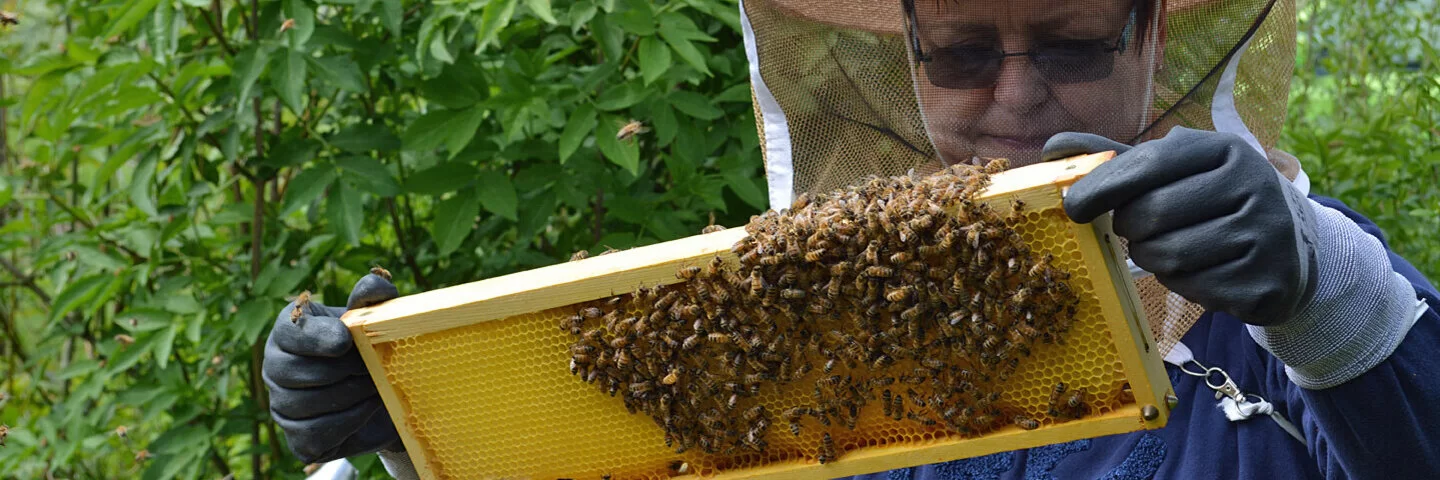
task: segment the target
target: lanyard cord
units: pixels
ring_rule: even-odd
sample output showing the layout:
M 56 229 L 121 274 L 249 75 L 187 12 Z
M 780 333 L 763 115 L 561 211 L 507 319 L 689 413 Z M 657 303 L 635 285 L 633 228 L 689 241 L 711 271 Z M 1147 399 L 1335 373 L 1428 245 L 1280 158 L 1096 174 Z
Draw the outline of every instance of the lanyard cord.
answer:
M 1218 406 L 1230 421 L 1235 422 L 1247 419 L 1256 414 L 1265 414 L 1290 435 L 1308 448 L 1309 444 L 1296 426 L 1274 410 L 1273 405 L 1261 396 L 1243 392 L 1228 374 L 1220 367 L 1207 367 L 1194 358 L 1193 352 L 1182 343 L 1177 342 L 1165 359 L 1166 362 L 1176 366 L 1180 371 L 1188 375 L 1203 378 L 1206 386 L 1216 392 L 1216 399 L 1220 402 Z M 1187 368 L 1190 364 L 1198 367 L 1198 371 Z

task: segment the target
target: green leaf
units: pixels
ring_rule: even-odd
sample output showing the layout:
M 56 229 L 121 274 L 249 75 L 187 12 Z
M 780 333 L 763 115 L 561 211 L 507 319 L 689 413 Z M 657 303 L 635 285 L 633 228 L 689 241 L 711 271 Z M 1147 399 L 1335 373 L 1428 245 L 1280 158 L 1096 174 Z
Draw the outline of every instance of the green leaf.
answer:
M 458 154 L 467 146 L 476 134 L 480 124 L 489 112 L 483 108 L 476 106 L 460 112 L 453 121 L 444 126 L 447 131 L 445 145 L 450 154 L 450 158 L 454 158 Z
M 325 191 L 339 176 L 339 171 L 333 168 L 319 167 L 305 170 L 290 180 L 286 187 L 280 216 L 286 216 L 303 206 L 309 205 Z
M 764 209 L 768 201 L 764 192 L 756 183 L 756 179 L 736 171 L 732 171 L 724 174 L 726 184 L 740 199 L 756 209 Z
M 403 8 L 402 0 L 380 0 L 382 11 L 380 17 L 381 23 L 390 31 L 391 35 L 397 37 L 402 34 Z
M 210 432 L 206 429 L 198 426 L 185 425 L 177 427 L 167 431 L 149 443 L 149 447 L 153 453 L 175 453 L 184 451 L 197 445 L 209 445 Z
M 675 37 L 673 34 L 669 34 L 662 28 L 660 32 L 662 37 L 679 56 L 688 64 L 707 76 L 712 75 L 709 69 L 704 56 L 688 39 Z
M 638 174 L 639 153 L 638 142 L 633 140 L 623 141 L 617 139 L 616 134 L 620 127 L 627 121 L 612 117 L 601 121 L 601 130 L 596 132 L 596 142 L 603 155 L 609 160 L 634 175 Z
M 447 39 L 443 32 L 437 31 L 431 37 L 428 45 L 430 54 L 435 58 L 446 64 L 454 63 L 455 60 L 448 50 Z
M 584 103 L 572 113 L 567 121 L 559 141 L 559 161 L 563 164 L 579 147 L 585 138 L 594 130 L 598 123 L 596 111 L 590 104 Z
M 147 462 L 145 469 L 141 476 L 141 480 L 154 480 L 171 479 L 180 477 L 184 469 L 191 466 L 202 458 L 208 443 L 201 443 L 179 453 L 167 454 L 157 454 Z
M 479 200 L 485 210 L 513 221 L 517 221 L 518 205 L 518 197 L 514 186 L 509 177 L 502 172 L 490 170 L 482 173 L 479 179 Z
M 412 174 L 407 179 L 405 186 L 407 192 L 438 196 L 458 189 L 470 184 L 476 177 L 476 168 L 467 162 L 459 161 L 446 162 Z
M 631 107 L 645 98 L 646 92 L 641 85 L 633 83 L 625 83 L 611 88 L 602 93 L 597 99 L 595 105 L 599 110 L 606 111 L 612 111 L 619 110 Z
M 360 245 L 362 221 L 363 203 L 359 192 L 347 182 L 337 182 L 327 200 L 327 211 L 332 230 L 338 231 L 343 239 L 351 246 L 356 246 Z
M 551 6 L 551 0 L 527 0 L 526 4 L 534 15 L 549 24 L 554 25 L 558 23 L 553 13 Z
M 294 27 L 285 32 L 291 48 L 298 48 L 304 45 L 311 37 L 315 29 L 315 11 L 303 0 L 284 0 L 282 6 L 286 20 L 294 20 Z
M 435 219 L 431 226 L 431 233 L 436 243 L 439 256 L 449 255 L 458 248 L 473 230 L 475 218 L 478 214 L 479 205 L 475 189 L 465 189 L 439 203 L 435 208 Z
M 175 338 L 178 331 L 177 324 L 172 323 L 165 329 L 158 333 L 158 337 L 155 341 L 154 352 L 155 359 L 160 369 L 164 369 L 167 367 L 172 350 Z
M 306 56 L 306 60 L 316 69 L 317 77 L 340 89 L 356 93 L 363 93 L 367 90 L 364 76 L 356 62 L 345 56 L 332 56 L 317 58 Z
M 629 33 L 641 37 L 653 35 L 656 29 L 656 20 L 648 2 L 630 2 L 625 10 L 613 15 L 616 24 Z
M 268 59 L 269 50 L 258 45 L 251 45 L 236 55 L 235 60 L 234 75 L 232 79 L 232 87 L 237 93 L 238 103 L 244 106 L 249 98 L 250 91 L 264 70 Z
M 305 94 L 305 86 L 307 73 L 307 64 L 302 54 L 287 47 L 284 55 L 278 56 L 274 70 L 271 75 L 272 87 L 277 93 L 281 100 L 297 115 L 304 111 L 306 103 Z
M 104 38 L 114 37 L 126 33 L 152 11 L 160 0 L 128 0 L 121 8 L 120 13 L 111 19 L 110 23 L 105 28 Z
M 436 109 L 429 112 L 413 120 L 401 136 L 403 148 L 410 151 L 426 151 L 436 149 L 449 138 L 451 132 L 445 129 L 464 111 L 460 110 L 440 110 Z
M 431 101 L 449 109 L 461 109 L 472 106 L 485 99 L 488 92 L 487 81 L 483 72 L 467 59 L 462 59 L 451 65 L 447 65 L 439 76 L 424 81 L 420 86 L 421 93 L 427 101 Z
M 131 182 L 128 186 L 131 202 L 137 209 L 151 217 L 158 215 L 151 187 L 154 182 L 158 160 L 153 152 L 144 156 L 139 164 L 135 169 Z
M 651 36 L 640 39 L 639 50 L 639 63 L 644 81 L 647 85 L 660 78 L 670 67 L 672 63 L 670 48 L 658 38 Z
M 484 7 L 476 25 L 476 53 L 483 51 L 490 43 L 495 41 L 499 31 L 507 26 L 512 18 L 518 0 L 495 0 L 490 2 Z
M 397 150 L 401 147 L 401 140 L 393 135 L 388 128 L 382 125 L 361 123 L 349 126 L 327 139 L 329 144 L 345 151 L 357 153 L 364 153 L 372 151 L 387 152 Z
M 721 118 L 724 114 L 723 110 L 713 106 L 705 96 L 691 91 L 677 90 L 672 92 L 668 97 L 670 104 L 683 113 L 702 120 L 715 120 Z
M 80 277 L 72 280 L 54 296 L 51 303 L 50 320 L 53 321 L 74 310 L 93 297 L 110 282 L 112 275 L 107 273 L 96 273 Z
M 665 37 L 706 42 L 713 42 L 717 39 L 703 33 L 688 16 L 674 11 L 670 11 L 660 15 L 657 21 L 660 33 Z
M 370 157 L 360 156 L 352 156 L 339 159 L 336 164 L 343 170 L 350 173 L 346 178 L 357 180 L 357 184 L 368 188 L 370 193 L 382 197 L 390 197 L 401 193 L 398 183 L 391 174 L 388 168 L 378 160 Z

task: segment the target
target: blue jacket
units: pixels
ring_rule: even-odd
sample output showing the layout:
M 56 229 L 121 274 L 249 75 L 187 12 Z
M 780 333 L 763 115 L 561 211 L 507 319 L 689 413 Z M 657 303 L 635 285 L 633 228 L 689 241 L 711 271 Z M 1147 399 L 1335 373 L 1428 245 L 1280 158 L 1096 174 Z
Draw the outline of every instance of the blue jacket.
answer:
M 1392 252 L 1386 247 L 1393 269 L 1405 277 L 1429 307 L 1393 354 L 1378 366 L 1339 386 L 1322 390 L 1301 389 L 1288 379 L 1282 363 L 1248 336 L 1244 324 L 1228 314 L 1207 311 L 1182 340 L 1202 363 L 1225 369 L 1243 391 L 1261 395 L 1274 404 L 1276 410 L 1301 429 L 1310 446 L 1305 446 L 1261 414 L 1241 422 L 1228 421 L 1217 408 L 1214 393 L 1201 378 L 1183 374 L 1174 365 L 1165 365 L 1180 402 L 1163 429 L 1110 436 L 856 477 L 863 479 L 949 480 L 954 479 L 1300 479 L 1312 478 L 1440 479 L 1440 313 L 1440 292 L 1410 264 Z M 1316 202 L 1343 212 L 1366 232 L 1385 242 L 1382 232 L 1372 222 L 1333 199 L 1312 197 Z

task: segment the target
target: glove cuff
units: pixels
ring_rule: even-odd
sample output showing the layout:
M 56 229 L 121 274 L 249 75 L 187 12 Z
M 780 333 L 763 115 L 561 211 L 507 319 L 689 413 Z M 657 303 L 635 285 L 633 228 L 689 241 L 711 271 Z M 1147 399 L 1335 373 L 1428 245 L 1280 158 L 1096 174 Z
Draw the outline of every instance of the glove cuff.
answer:
M 1289 379 L 1302 388 L 1323 389 L 1338 385 L 1359 376 L 1384 360 L 1394 351 L 1414 323 L 1415 293 L 1409 282 L 1392 270 L 1386 250 L 1378 239 L 1365 233 L 1340 212 L 1306 200 L 1307 206 L 1314 212 L 1316 239 L 1313 293 L 1294 318 L 1276 325 L 1266 326 L 1247 325 L 1248 332 L 1255 341 L 1284 363 Z
M 402 451 L 398 452 L 386 450 L 380 450 L 377 454 L 386 470 L 392 477 L 398 480 L 419 480 L 419 475 L 415 468 L 409 455 Z

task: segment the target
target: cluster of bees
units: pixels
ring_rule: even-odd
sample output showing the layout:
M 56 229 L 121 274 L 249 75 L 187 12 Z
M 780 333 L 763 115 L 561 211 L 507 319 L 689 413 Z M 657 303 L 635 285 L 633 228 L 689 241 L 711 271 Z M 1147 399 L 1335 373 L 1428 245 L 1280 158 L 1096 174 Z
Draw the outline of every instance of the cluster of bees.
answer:
M 732 246 L 737 262 L 716 257 L 678 270 L 679 282 L 582 304 L 559 327 L 576 338 L 571 347 L 570 372 L 623 400 L 630 413 L 646 413 L 664 430 L 666 444 L 681 453 L 696 447 L 710 454 L 765 449 L 770 426 L 782 423 L 797 437 L 806 428 L 821 428 L 817 459 L 824 464 L 839 456 L 830 428 L 855 428 L 863 410 L 877 407 L 888 420 L 975 436 L 1009 424 L 1032 430 L 1041 423 L 1005 403 L 1002 385 L 1037 342 L 1058 342 L 1075 316 L 1078 298 L 1049 256 L 1034 256 L 1014 227 L 1021 219 L 1023 204 L 1005 216 L 976 199 L 991 175 L 1007 167 L 1002 159 L 981 167 L 958 165 L 930 177 L 874 177 L 860 185 L 823 197 L 801 196 L 788 210 L 757 215 L 745 228 L 749 236 Z M 1056 418 L 1078 418 L 1088 411 L 1083 390 L 1067 390 L 1061 383 L 1052 395 L 1050 414 Z M 808 387 L 807 401 L 772 411 L 758 399 L 762 393 Z

